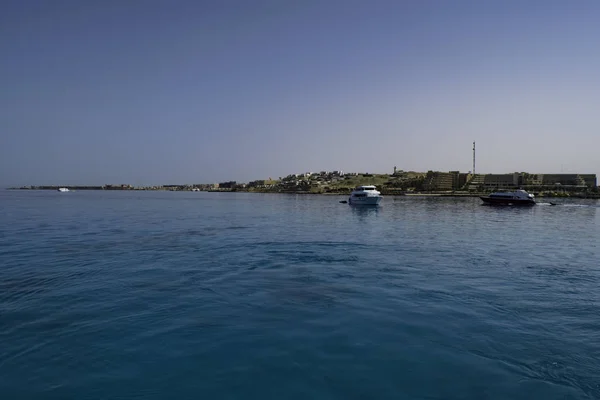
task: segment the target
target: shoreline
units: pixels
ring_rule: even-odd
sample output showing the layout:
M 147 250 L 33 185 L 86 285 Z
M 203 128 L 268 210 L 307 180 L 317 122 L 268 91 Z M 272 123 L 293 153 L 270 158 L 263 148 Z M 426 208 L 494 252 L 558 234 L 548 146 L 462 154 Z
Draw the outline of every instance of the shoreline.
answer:
M 245 193 L 268 194 L 309 195 L 332 196 L 349 196 L 349 191 L 329 192 L 293 191 L 265 190 L 231 189 L 193 190 L 185 188 L 121 188 L 109 188 L 82 186 L 65 186 L 71 191 L 116 191 L 127 192 L 154 191 L 201 192 L 224 193 Z M 392 197 L 402 197 L 423 198 L 440 197 L 463 198 L 474 198 L 488 195 L 492 192 L 450 192 L 446 191 L 440 192 L 405 192 L 395 191 L 389 192 L 382 188 L 381 192 L 383 196 Z M 567 199 L 571 198 L 584 199 L 600 199 L 600 193 L 570 192 L 538 193 L 533 192 L 536 198 L 562 198 Z M 58 191 L 58 186 L 56 187 L 35 187 L 7 188 L 4 190 L 17 191 Z

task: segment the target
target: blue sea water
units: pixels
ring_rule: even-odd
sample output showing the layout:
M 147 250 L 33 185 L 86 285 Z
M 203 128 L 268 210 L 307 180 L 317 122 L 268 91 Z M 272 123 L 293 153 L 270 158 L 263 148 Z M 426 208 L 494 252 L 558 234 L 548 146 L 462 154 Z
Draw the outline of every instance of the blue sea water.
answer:
M 340 204 L 337 196 L 171 192 L 84 192 L 0 191 L 0 399 L 8 399 L 468 399 L 600 399 L 600 213 L 597 201 L 569 201 L 554 207 L 540 205 L 524 208 L 482 206 L 479 199 L 387 197 L 379 208 L 362 208 Z

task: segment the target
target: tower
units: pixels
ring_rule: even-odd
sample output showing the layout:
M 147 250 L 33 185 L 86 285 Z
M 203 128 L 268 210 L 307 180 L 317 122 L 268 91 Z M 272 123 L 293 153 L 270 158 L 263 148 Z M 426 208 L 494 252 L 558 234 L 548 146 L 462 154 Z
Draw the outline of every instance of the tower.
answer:
M 472 172 L 474 176 L 476 172 L 476 153 L 475 140 L 473 143 L 473 165 Z

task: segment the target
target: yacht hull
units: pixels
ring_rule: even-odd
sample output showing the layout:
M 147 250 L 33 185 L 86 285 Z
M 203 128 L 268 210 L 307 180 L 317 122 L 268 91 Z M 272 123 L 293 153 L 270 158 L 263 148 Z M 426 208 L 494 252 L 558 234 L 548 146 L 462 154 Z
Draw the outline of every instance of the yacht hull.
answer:
M 348 204 L 353 205 L 369 205 L 373 206 L 377 205 L 381 202 L 382 198 L 381 196 L 371 196 L 369 197 L 350 197 L 348 201 Z
M 480 197 L 484 204 L 491 205 L 501 205 L 524 206 L 532 206 L 536 204 L 534 199 L 514 199 L 500 198 L 484 197 Z

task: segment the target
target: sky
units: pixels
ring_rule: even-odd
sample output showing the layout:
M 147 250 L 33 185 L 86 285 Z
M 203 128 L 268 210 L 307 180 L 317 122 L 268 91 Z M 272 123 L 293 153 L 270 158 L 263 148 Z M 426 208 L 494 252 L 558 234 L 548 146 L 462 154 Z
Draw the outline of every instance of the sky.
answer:
M 394 166 L 404 170 L 472 170 L 472 141 L 477 141 L 477 173 L 506 173 L 518 171 L 537 173 L 600 173 L 600 2 L 593 0 L 562 1 L 420 0 L 173 0 L 5 0 L 0 3 L 0 185 L 155 184 L 209 183 L 230 180 L 243 181 L 325 170 L 352 172 L 392 173 Z

